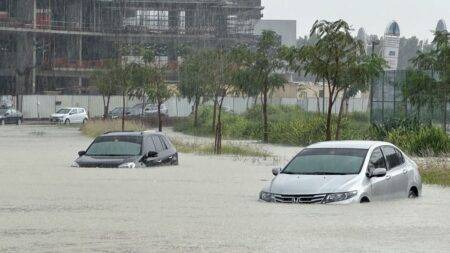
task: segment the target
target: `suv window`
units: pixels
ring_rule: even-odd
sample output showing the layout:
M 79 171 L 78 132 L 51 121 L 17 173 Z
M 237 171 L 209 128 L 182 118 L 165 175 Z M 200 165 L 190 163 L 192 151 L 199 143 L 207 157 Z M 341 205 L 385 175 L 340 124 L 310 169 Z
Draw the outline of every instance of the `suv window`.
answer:
M 148 136 L 146 139 L 146 148 L 147 152 L 150 151 L 156 151 L 156 148 L 154 143 L 152 139 L 152 136 Z
M 376 148 L 372 153 L 372 154 L 369 161 L 369 168 L 374 168 L 372 169 L 379 168 L 387 168 L 386 166 L 386 162 L 382 152 L 380 148 Z
M 153 136 L 152 137 L 152 138 L 156 148 L 156 152 L 158 152 L 163 150 L 163 146 L 159 137 L 155 135 Z
M 171 146 L 171 144 L 170 141 L 166 138 L 168 137 L 162 136 L 161 137 L 162 139 L 165 144 L 165 145 L 168 150 Z
M 385 154 L 387 162 L 389 166 L 389 169 L 395 168 L 403 163 L 403 157 L 399 155 L 395 148 L 388 146 L 386 146 L 382 148 L 384 154 Z
M 159 137 L 161 142 L 164 150 L 167 150 L 168 148 L 167 142 L 164 137 L 160 136 Z
M 84 109 L 78 109 L 78 114 L 84 113 Z

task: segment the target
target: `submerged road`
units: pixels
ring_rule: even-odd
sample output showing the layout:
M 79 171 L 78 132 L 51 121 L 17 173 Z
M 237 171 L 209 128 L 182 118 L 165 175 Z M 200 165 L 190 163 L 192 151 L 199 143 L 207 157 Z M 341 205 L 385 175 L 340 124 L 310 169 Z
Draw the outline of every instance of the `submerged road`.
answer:
M 273 161 L 180 154 L 180 166 L 143 169 L 118 169 L 74 168 L 68 167 L 75 158 L 77 151 L 85 149 L 91 140 L 81 135 L 75 128 L 51 126 L 24 126 L 0 126 L 0 252 L 312 252 L 450 252 L 450 189 L 434 186 L 423 186 L 423 196 L 416 200 L 406 200 L 350 205 L 293 205 L 262 203 L 256 200 L 260 189 L 272 178 L 271 171 Z

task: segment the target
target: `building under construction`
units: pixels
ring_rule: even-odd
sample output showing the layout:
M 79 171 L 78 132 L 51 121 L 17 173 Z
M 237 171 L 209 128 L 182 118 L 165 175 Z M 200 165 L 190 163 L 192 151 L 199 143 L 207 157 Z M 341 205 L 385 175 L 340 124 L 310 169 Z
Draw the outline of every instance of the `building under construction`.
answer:
M 121 57 L 134 57 L 135 52 L 123 48 L 151 47 L 157 49 L 158 60 L 167 63 L 172 72 L 168 74 L 168 81 L 176 81 L 181 52 L 185 48 L 195 48 L 224 46 L 240 43 L 251 43 L 255 41 L 254 28 L 255 24 L 261 17 L 261 0 L 0 0 L 0 94 L 10 95 L 55 93 L 60 94 L 86 94 L 92 91 L 88 80 L 93 71 L 102 67 L 106 60 Z

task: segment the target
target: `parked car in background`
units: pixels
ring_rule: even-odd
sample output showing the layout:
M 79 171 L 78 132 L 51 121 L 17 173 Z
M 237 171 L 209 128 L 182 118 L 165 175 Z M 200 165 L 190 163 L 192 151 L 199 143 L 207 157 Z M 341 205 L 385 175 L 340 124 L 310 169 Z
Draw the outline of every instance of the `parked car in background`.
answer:
M 122 108 L 124 107 L 116 107 L 108 113 L 108 115 L 110 119 L 114 119 L 121 118 L 123 114 L 124 108 L 125 110 L 125 116 L 130 110 L 130 108 L 128 107 Z
M 398 198 L 414 198 L 420 196 L 422 187 L 421 179 L 418 169 L 417 164 L 398 148 L 388 142 L 364 141 L 334 141 L 318 143 L 308 146 L 297 155 L 282 169 L 275 169 L 271 172 L 276 176 L 260 193 L 260 199 L 269 202 L 294 203 L 355 203 Z
M 135 105 L 128 109 L 127 116 L 134 117 L 139 117 L 143 115 L 143 106 L 144 108 L 144 113 L 145 111 L 145 107 L 149 104 L 146 104 L 140 103 Z
M 127 116 L 135 117 L 139 117 L 143 116 L 146 117 L 153 116 L 157 116 L 158 111 L 157 109 L 157 105 L 153 104 L 147 104 L 139 103 L 130 108 L 129 113 L 128 111 Z M 160 110 L 163 115 L 167 115 L 168 113 L 168 109 L 165 104 L 162 104 Z M 144 111 L 142 110 L 143 108 L 144 106 Z
M 10 124 L 15 124 L 19 125 L 21 124 L 23 120 L 23 116 L 22 113 L 12 108 L 0 108 L 0 123 L 1 125 Z
M 176 149 L 165 135 L 155 132 L 146 131 L 142 132 L 114 132 L 106 133 L 96 138 L 88 148 L 87 150 L 78 152 L 79 158 L 73 162 L 72 167 L 93 167 L 116 168 L 130 168 L 145 167 L 163 165 L 178 165 L 178 154 Z
M 68 124 L 75 123 L 86 123 L 88 119 L 87 111 L 83 108 L 67 107 L 69 108 L 62 108 L 60 109 L 55 113 L 50 116 L 50 121 L 53 122 Z
M 158 109 L 157 105 L 152 104 L 148 104 L 145 108 L 145 116 L 157 116 L 158 114 Z M 161 114 L 166 115 L 168 115 L 168 109 L 165 104 L 162 104 L 160 108 L 160 110 Z

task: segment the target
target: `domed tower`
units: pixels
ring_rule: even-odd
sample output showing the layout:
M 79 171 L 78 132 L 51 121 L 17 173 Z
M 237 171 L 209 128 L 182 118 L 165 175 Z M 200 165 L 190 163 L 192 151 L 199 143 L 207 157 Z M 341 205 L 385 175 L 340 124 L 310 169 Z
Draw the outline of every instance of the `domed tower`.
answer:
M 439 20 L 436 27 L 436 31 L 438 32 L 442 32 L 447 31 L 447 27 L 445 22 L 442 18 L 441 20 Z
M 398 59 L 400 39 L 400 29 L 398 24 L 396 21 L 392 21 L 387 27 L 382 41 L 382 54 L 383 58 L 387 61 L 388 65 L 387 71 L 388 70 L 396 70 L 398 66 Z

